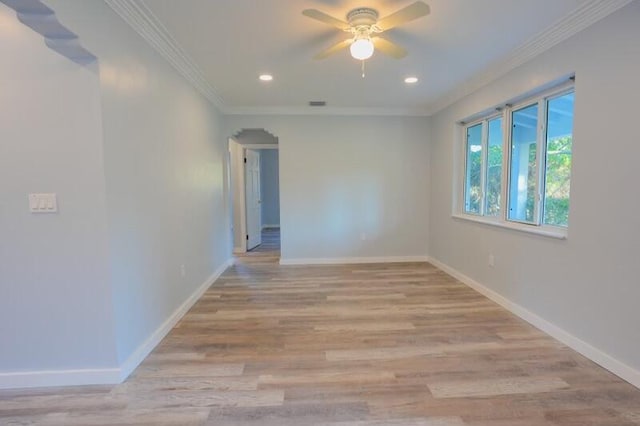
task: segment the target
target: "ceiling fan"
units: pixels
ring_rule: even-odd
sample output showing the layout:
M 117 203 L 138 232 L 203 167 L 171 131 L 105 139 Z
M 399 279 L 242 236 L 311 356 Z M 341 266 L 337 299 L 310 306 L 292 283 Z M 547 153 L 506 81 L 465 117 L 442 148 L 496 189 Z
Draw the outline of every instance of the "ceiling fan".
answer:
M 377 35 L 406 23 L 427 15 L 431 12 L 428 5 L 421 1 L 416 1 L 410 5 L 384 18 L 379 18 L 379 13 L 375 9 L 363 7 L 351 10 L 346 17 L 346 22 L 315 9 L 306 9 L 301 13 L 306 16 L 335 27 L 351 34 L 352 37 L 342 41 L 315 55 L 313 59 L 323 59 L 339 51 L 348 47 L 353 58 L 363 61 L 370 58 L 376 49 L 396 59 L 401 59 L 407 55 L 407 50 Z

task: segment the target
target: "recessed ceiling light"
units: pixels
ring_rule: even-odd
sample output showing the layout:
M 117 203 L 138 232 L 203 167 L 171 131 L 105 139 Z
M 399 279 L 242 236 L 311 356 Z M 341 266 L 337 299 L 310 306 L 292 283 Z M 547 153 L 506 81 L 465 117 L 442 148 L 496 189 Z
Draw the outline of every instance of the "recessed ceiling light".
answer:
M 273 76 L 269 74 L 263 74 L 259 76 L 259 79 L 266 82 L 271 81 L 273 80 Z
M 405 78 L 404 82 L 408 84 L 414 84 L 418 82 L 418 78 L 416 77 L 409 77 Z

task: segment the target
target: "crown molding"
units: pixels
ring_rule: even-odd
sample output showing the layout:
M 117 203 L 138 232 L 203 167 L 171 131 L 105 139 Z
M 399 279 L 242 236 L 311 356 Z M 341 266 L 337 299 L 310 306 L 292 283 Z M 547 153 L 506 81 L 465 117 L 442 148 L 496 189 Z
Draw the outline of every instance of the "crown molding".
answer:
M 429 115 L 435 114 L 474 92 L 565 40 L 621 8 L 632 2 L 634 0 L 590 0 L 577 8 L 572 12 L 545 30 L 539 33 L 515 49 L 504 58 L 490 65 L 483 71 L 473 76 L 432 103 L 429 109 Z
M 224 102 L 204 76 L 203 72 L 199 68 L 156 16 L 142 0 L 103 0 L 149 44 L 175 68 L 178 72 L 213 104 L 224 111 Z
M 224 115 L 254 115 L 258 116 L 273 115 L 325 116 L 393 116 L 416 117 L 426 117 L 430 115 L 429 111 L 420 109 L 410 108 L 377 108 L 355 107 L 320 107 L 298 106 L 285 106 L 283 107 L 227 107 L 224 111 Z

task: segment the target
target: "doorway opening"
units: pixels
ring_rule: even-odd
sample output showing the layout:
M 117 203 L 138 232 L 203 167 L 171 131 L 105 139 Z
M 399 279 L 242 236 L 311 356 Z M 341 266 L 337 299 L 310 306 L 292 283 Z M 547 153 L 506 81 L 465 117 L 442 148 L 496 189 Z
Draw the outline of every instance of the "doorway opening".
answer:
M 279 185 L 279 149 L 278 138 L 263 129 L 243 129 L 229 139 L 229 189 L 232 224 L 231 229 L 234 256 L 241 258 L 255 258 L 278 261 L 280 256 L 280 208 Z

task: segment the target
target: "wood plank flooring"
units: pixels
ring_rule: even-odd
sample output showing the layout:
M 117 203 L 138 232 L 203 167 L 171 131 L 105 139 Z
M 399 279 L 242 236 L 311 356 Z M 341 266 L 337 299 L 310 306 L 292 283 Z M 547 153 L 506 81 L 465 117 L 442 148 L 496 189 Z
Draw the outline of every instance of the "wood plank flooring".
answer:
M 429 264 L 404 264 L 292 267 L 277 266 L 277 253 L 242 256 L 210 289 L 125 383 L 116 386 L 0 391 L 0 425 L 261 425 L 322 425 L 347 426 L 398 425 L 445 426 L 511 426 L 576 425 L 621 426 L 640 425 L 640 391 L 527 324 Z
M 254 248 L 248 253 L 260 253 L 273 254 L 280 251 L 280 228 L 263 228 L 261 232 L 261 244 Z

